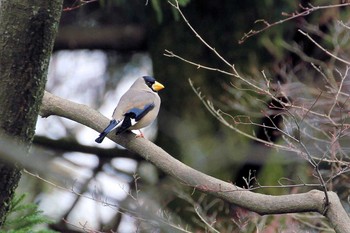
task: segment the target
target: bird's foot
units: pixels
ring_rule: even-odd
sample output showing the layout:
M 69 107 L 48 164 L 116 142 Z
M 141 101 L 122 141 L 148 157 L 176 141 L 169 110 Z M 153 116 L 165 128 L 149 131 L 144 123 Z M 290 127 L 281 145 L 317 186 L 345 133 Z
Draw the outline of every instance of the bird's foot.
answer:
M 139 130 L 140 134 L 138 134 L 140 135 L 136 134 L 135 138 L 144 138 L 144 134 L 140 131 L 142 130 Z

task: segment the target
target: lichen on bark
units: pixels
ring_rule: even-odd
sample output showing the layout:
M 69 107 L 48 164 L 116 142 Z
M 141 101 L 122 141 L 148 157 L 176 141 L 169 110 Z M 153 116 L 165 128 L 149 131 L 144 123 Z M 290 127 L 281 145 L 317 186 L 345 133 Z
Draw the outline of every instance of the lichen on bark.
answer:
M 0 5 L 0 104 L 1 108 L 0 115 L 0 136 L 5 135 L 10 137 L 20 143 L 25 143 L 29 146 L 33 138 L 35 130 L 35 126 L 44 90 L 49 61 L 58 24 L 62 8 L 62 0 L 39 1 L 27 0 L 13 0 L 9 1 L 2 1 Z M 5 164 L 0 161 L 0 198 L 0 228 L 5 220 L 10 201 L 20 178 L 20 170 L 18 166 Z

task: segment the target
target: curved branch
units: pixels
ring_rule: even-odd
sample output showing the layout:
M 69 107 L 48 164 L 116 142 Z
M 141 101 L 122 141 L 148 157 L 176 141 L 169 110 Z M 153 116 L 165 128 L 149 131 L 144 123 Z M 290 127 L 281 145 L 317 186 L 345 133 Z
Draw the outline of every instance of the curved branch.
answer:
M 133 152 L 137 153 L 144 158 L 152 163 L 160 169 L 186 185 L 190 186 L 203 192 L 210 194 L 234 204 L 263 215 L 268 214 L 276 214 L 306 212 L 317 212 L 326 216 L 337 232 L 350 232 L 350 219 L 343 207 L 337 195 L 333 192 L 328 192 L 330 203 L 326 211 L 324 207 L 324 200 L 325 196 L 323 192 L 317 190 L 313 190 L 305 193 L 276 196 L 260 194 L 245 190 L 234 185 L 204 174 L 184 164 L 170 155 L 161 148 L 149 141 L 143 138 L 135 138 L 135 135 L 131 133 L 125 133 L 121 135 L 109 134 L 109 138 L 115 142 Z M 84 105 L 75 103 L 61 98 L 47 92 L 45 92 L 41 109 L 40 115 L 44 117 L 55 115 L 67 118 L 87 126 L 99 132 L 109 123 L 109 119 L 100 114 L 99 112 Z

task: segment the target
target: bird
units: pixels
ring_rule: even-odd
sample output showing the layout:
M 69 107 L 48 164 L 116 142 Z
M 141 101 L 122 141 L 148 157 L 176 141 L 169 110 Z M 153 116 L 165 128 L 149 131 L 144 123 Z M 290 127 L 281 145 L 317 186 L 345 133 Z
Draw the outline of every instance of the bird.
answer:
M 158 92 L 164 88 L 163 84 L 156 81 L 154 77 L 150 76 L 143 76 L 136 79 L 136 80 L 129 89 L 129 90 L 124 93 L 116 107 L 112 115 L 112 119 L 109 124 L 100 134 L 98 138 L 94 141 L 101 144 L 104 139 L 108 133 L 115 129 L 116 129 L 116 135 L 120 134 L 128 130 L 135 130 L 143 128 L 151 124 L 156 118 L 158 114 L 160 107 L 161 101 Z

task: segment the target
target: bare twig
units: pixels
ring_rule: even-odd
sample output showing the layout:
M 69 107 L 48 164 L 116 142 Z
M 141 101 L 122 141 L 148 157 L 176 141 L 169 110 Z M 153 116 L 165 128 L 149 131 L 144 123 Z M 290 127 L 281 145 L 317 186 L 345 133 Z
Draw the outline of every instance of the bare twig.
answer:
M 94 2 L 96 2 L 99 0 L 76 0 L 72 5 L 72 6 L 64 8 L 63 11 L 70 11 L 75 10 L 85 5 L 86 4 Z
M 322 10 L 326 9 L 335 8 L 345 7 L 350 5 L 350 3 L 343 3 L 341 4 L 335 4 L 320 6 L 313 6 L 309 3 L 309 7 L 304 7 L 300 5 L 299 5 L 302 10 L 301 12 L 286 13 L 282 13 L 282 15 L 287 16 L 289 16 L 287 18 L 271 23 L 267 21 L 262 19 L 254 21 L 256 22 L 254 23 L 261 23 L 264 25 L 261 29 L 257 30 L 251 30 L 247 33 L 245 33 L 243 37 L 239 40 L 239 44 L 240 44 L 244 43 L 247 39 L 266 30 L 270 28 L 284 23 L 291 20 L 301 17 L 306 16 L 318 10 Z
M 350 68 L 348 65 L 344 74 L 345 75 L 341 75 L 341 81 L 339 85 L 339 87 L 335 96 L 334 102 L 330 109 L 328 113 L 328 114 L 330 117 L 332 113 L 334 108 L 338 102 L 339 96 L 341 92 L 344 82 L 344 80 L 348 77 L 348 73 Z
M 200 41 L 208 48 L 223 62 L 227 65 L 234 71 L 236 77 L 238 74 L 236 70 L 235 71 L 234 65 L 230 64 L 218 51 L 207 43 L 197 32 L 191 25 L 188 20 L 183 13 L 179 5 L 178 1 L 175 1 L 175 3 L 168 1 L 170 5 L 174 7 L 179 13 L 188 26 Z
M 197 69 L 204 69 L 212 71 L 214 71 L 225 74 L 225 75 L 234 76 L 235 76 L 235 74 L 230 72 L 225 71 L 220 69 L 207 66 L 201 65 L 201 64 L 190 61 L 178 55 L 177 55 L 171 51 L 167 50 L 164 51 L 166 52 L 162 55 L 169 57 L 176 58 L 182 61 L 190 64 L 197 67 Z
M 305 32 L 300 29 L 298 31 L 305 36 L 314 44 L 324 52 L 330 56 L 343 63 L 349 66 L 350 64 L 350 62 L 338 57 L 324 48 L 312 38 L 309 34 Z
M 202 215 L 200 212 L 200 207 L 196 206 L 198 207 L 194 207 L 195 212 L 199 218 L 200 218 L 202 222 L 204 222 L 206 226 L 208 226 L 211 232 L 214 232 L 219 233 L 219 231 L 214 228 L 213 225 L 213 224 L 208 223 L 206 219 Z

